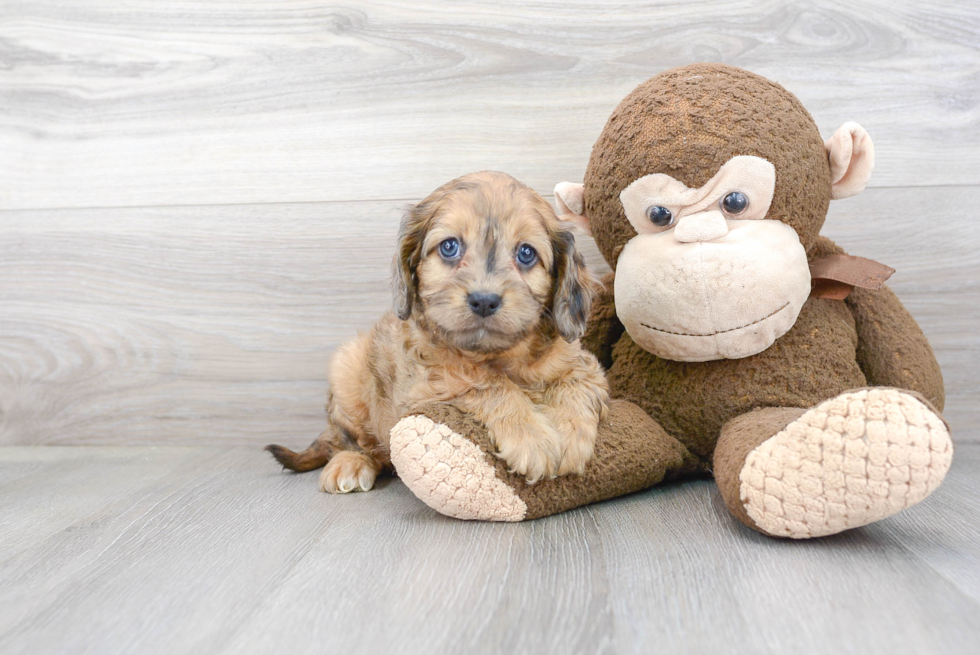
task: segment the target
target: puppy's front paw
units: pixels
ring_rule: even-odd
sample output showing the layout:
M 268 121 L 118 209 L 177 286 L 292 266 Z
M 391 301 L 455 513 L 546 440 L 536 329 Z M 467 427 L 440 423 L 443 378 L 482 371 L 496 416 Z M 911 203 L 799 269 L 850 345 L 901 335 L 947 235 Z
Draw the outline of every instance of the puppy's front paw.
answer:
M 599 418 L 594 416 L 577 416 L 573 418 L 559 421 L 552 416 L 563 439 L 563 451 L 558 475 L 563 475 L 571 473 L 582 474 L 588 462 L 594 454 Z
M 528 482 L 533 483 L 543 478 L 552 478 L 557 475 L 562 456 L 562 439 L 548 419 L 540 414 L 534 413 L 520 419 L 510 419 L 499 422 L 490 432 L 498 451 L 497 455 L 507 463 L 511 472 L 526 476 Z
M 377 476 L 380 470 L 375 461 L 369 456 L 363 453 L 348 451 L 340 451 L 332 457 L 320 475 L 319 484 L 321 491 L 332 493 L 347 493 L 355 491 L 367 491 L 372 489 Z
M 558 472 L 559 476 L 571 473 L 582 474 L 594 453 L 599 423 L 607 415 L 609 400 L 608 386 L 603 378 L 596 362 L 591 359 L 594 369 L 582 379 L 566 381 L 551 388 L 544 398 L 543 411 L 556 427 L 563 440 L 562 447 L 562 461 Z

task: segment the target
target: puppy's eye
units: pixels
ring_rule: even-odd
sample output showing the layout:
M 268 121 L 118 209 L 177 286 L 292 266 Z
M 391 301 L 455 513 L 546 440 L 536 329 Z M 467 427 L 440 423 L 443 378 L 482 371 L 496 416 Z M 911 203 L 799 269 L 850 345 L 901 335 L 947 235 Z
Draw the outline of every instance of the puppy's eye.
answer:
M 455 238 L 449 238 L 440 243 L 439 250 L 440 254 L 443 258 L 452 259 L 459 255 L 460 247 L 459 241 Z
M 516 256 L 517 261 L 523 266 L 528 267 L 532 265 L 537 261 L 538 255 L 534 248 L 526 244 L 521 244 L 518 249 Z
M 673 222 L 673 216 L 671 211 L 665 207 L 661 206 L 652 206 L 647 208 L 646 215 L 653 224 L 658 227 L 669 227 Z
M 732 192 L 725 196 L 722 202 L 722 207 L 725 212 L 729 214 L 740 214 L 746 209 L 749 203 L 747 197 L 742 192 Z

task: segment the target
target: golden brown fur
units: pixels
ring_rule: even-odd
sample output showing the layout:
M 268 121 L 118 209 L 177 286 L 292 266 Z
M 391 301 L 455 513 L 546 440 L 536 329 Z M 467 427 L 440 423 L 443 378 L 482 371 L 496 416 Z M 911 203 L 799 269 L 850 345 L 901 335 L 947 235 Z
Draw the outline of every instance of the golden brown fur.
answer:
M 320 478 L 321 490 L 335 492 L 371 489 L 378 473 L 390 466 L 387 435 L 399 418 L 431 402 L 448 402 L 485 423 L 500 455 L 512 469 L 532 481 L 572 472 L 581 473 L 593 452 L 597 427 L 608 406 L 608 386 L 596 358 L 580 347 L 596 284 L 575 248 L 574 238 L 556 217 L 549 204 L 531 189 L 503 173 L 483 172 L 465 176 L 444 185 L 405 214 L 392 274 L 396 314 L 386 314 L 370 331 L 341 346 L 331 364 L 327 430 L 302 454 L 274 445 L 267 447 L 281 464 L 294 470 L 309 470 L 327 464 Z M 529 246 L 537 257 L 529 264 L 518 257 L 528 253 Z M 458 249 L 453 257 L 445 256 L 455 240 Z

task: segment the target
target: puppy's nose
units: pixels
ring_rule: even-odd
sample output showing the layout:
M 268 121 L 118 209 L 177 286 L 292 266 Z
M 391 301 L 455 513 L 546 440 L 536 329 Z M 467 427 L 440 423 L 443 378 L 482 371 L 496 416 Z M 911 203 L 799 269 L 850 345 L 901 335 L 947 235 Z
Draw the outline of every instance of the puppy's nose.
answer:
M 467 295 L 467 301 L 470 308 L 474 313 L 482 317 L 490 316 L 500 308 L 502 300 L 500 295 L 484 292 L 473 292 Z

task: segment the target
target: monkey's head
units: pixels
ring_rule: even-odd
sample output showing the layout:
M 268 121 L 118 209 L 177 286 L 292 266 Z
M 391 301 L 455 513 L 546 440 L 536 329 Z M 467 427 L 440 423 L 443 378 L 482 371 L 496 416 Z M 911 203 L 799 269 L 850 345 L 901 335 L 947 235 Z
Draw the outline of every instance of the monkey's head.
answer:
M 830 200 L 856 194 L 865 187 L 873 166 L 873 146 L 864 129 L 854 123 L 846 123 L 825 144 L 808 112 L 795 97 L 779 85 L 747 71 L 720 64 L 697 64 L 667 71 L 638 86 L 614 111 L 593 149 L 583 185 L 559 184 L 555 191 L 559 212 L 590 230 L 606 260 L 615 270 L 616 313 L 633 340 L 644 349 L 669 360 L 694 361 L 745 357 L 763 351 L 792 327 L 811 290 L 809 264 Z

